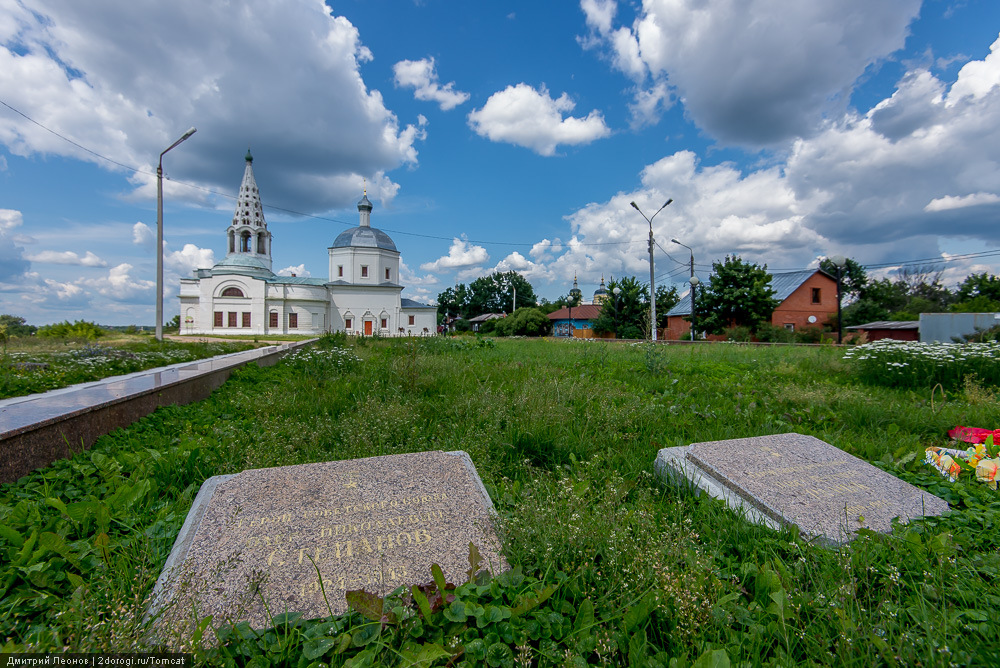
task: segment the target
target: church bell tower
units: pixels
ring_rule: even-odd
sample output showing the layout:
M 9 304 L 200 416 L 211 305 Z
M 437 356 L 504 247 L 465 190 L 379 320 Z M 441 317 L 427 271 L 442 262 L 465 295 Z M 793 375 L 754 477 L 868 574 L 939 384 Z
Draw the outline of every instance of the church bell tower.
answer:
M 271 234 L 268 230 L 264 216 L 260 197 L 252 169 L 253 158 L 248 148 L 245 158 L 246 164 L 245 171 L 240 189 L 232 222 L 227 231 L 227 259 L 236 256 L 250 257 L 264 262 L 268 270 L 272 269 L 271 246 Z

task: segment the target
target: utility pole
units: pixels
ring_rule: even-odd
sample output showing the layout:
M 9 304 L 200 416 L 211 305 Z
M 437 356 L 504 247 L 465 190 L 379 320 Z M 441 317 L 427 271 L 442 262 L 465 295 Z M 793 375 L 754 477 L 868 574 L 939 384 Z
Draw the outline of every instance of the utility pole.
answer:
M 667 206 L 673 202 L 672 198 L 669 198 L 651 217 L 647 217 L 641 210 L 633 200 L 630 205 L 634 208 L 646 219 L 649 224 L 649 237 L 648 244 L 650 268 L 650 317 L 651 341 L 657 341 L 657 330 L 655 298 L 654 257 L 654 237 L 652 227 L 652 219 Z

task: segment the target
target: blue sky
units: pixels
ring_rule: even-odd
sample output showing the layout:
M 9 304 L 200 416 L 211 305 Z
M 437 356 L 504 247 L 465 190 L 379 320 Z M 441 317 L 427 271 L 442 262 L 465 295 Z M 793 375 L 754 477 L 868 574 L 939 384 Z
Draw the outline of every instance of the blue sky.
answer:
M 688 251 L 670 242 L 675 237 L 694 249 L 698 275 L 707 279 L 712 262 L 734 253 L 775 270 L 811 267 L 824 255 L 845 254 L 888 276 L 902 262 L 930 258 L 952 284 L 974 270 L 1000 273 L 1000 3 L 990 0 L 685 0 L 472 3 L 435 1 L 203 0 L 148 1 L 0 0 L 0 312 L 17 314 L 36 324 L 82 318 L 108 324 L 153 324 L 155 266 L 155 168 L 159 153 L 193 125 L 199 132 L 164 158 L 167 315 L 175 313 L 179 277 L 223 259 L 225 236 L 249 145 L 273 240 L 274 270 L 326 277 L 328 247 L 341 230 L 357 224 L 356 204 L 366 186 L 374 205 L 372 224 L 389 232 L 402 252 L 404 296 L 430 302 L 446 287 L 498 270 L 521 270 L 543 297 L 567 294 L 575 274 L 588 295 L 604 275 L 648 277 L 647 224 L 628 202 L 651 214 L 670 197 L 675 201 L 654 219 L 657 283 L 686 285 Z

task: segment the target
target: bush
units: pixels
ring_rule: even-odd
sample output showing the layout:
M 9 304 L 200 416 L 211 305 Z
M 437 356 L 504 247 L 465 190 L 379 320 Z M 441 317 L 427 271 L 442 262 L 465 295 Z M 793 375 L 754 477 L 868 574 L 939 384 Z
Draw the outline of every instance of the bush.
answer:
M 618 331 L 618 338 L 623 339 L 630 339 L 641 340 L 645 338 L 642 331 L 638 326 L 629 323 L 619 326 Z
M 750 342 L 752 339 L 752 333 L 750 328 L 745 326 L 735 326 L 723 330 L 727 341 L 746 342 Z
M 494 332 L 502 336 L 543 336 L 549 333 L 552 328 L 551 322 L 545 314 L 537 308 L 529 307 L 523 307 L 518 309 L 511 315 L 504 319 L 495 321 Z
M 466 332 L 470 331 L 472 326 L 470 322 L 466 319 L 458 319 L 453 322 L 452 325 L 455 331 L 460 332 Z
M 987 342 L 995 342 L 1000 341 L 1000 326 L 995 326 L 985 330 L 977 330 L 974 334 L 966 335 L 963 338 L 965 342 L 976 342 L 980 343 Z
M 107 332 L 96 324 L 91 322 L 80 320 L 70 323 L 68 320 L 61 323 L 57 323 L 40 327 L 37 331 L 37 335 L 41 337 L 80 338 L 91 340 L 104 336 Z
M 796 341 L 796 335 L 794 331 L 781 327 L 770 324 L 763 324 L 758 327 L 756 334 L 757 339 L 762 342 L 781 343 L 792 343 Z
M 823 334 L 823 328 L 816 326 L 805 327 L 795 332 L 795 339 L 800 343 L 818 343 L 822 342 Z

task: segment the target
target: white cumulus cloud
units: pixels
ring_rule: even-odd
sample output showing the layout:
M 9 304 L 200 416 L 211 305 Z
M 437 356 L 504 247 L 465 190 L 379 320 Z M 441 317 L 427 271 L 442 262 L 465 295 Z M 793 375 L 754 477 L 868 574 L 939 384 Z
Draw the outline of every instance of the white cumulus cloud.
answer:
M 416 144 L 426 133 L 414 123 L 403 124 L 386 106 L 380 93 L 367 87 L 359 66 L 373 58 L 355 26 L 320 0 L 247 0 L 236 7 L 225 0 L 174 0 L 166 3 L 57 0 L 38 0 L 30 4 L 5 2 L 0 19 L 0 90 L 5 91 L 4 101 L 48 128 L 118 162 L 154 170 L 160 152 L 193 125 L 199 132 L 164 158 L 166 175 L 217 189 L 232 190 L 231 173 L 251 142 L 256 160 L 254 167 L 271 204 L 312 212 L 346 205 L 355 200 L 359 175 L 372 179 L 400 166 L 417 162 Z M 60 155 L 107 164 L 16 114 L 1 114 L 0 141 L 17 155 Z M 153 198 L 156 178 L 141 174 L 133 177 L 137 197 Z M 204 194 L 165 182 L 169 195 L 196 199 Z M 150 76 L 150 63 L 155 63 L 156 76 Z
M 583 0 L 581 4 L 591 34 L 580 42 L 586 47 L 603 44 L 613 65 L 639 86 L 633 110 L 646 123 L 664 98 L 661 87 L 668 83 L 685 105 L 685 111 L 696 124 L 718 139 L 741 144 L 761 145 L 814 135 L 830 112 L 845 108 L 853 85 L 869 66 L 879 63 L 904 46 L 909 24 L 918 16 L 921 0 L 873 3 L 868 0 L 801 0 L 780 3 L 780 10 L 772 0 L 645 0 L 633 25 L 614 27 L 614 3 Z M 976 76 L 976 82 L 988 82 L 987 78 Z
M 134 302 L 138 298 L 142 300 L 151 298 L 155 290 L 155 281 L 135 278 L 131 274 L 134 268 L 130 263 L 122 263 L 110 269 L 107 276 L 89 279 L 81 279 L 75 282 L 75 288 L 87 288 L 103 296 L 121 301 Z
M 72 251 L 54 251 L 48 250 L 26 256 L 26 259 L 32 262 L 54 264 L 87 266 L 90 267 L 105 267 L 109 264 L 89 250 L 82 256 Z
M 442 257 L 432 262 L 421 264 L 420 269 L 429 272 L 460 268 L 467 268 L 475 265 L 479 265 L 489 260 L 489 255 L 484 247 L 472 244 L 464 239 L 454 238 L 450 247 L 448 255 Z
M 566 92 L 554 100 L 545 87 L 537 90 L 523 82 L 493 94 L 481 109 L 473 110 L 468 116 L 469 124 L 477 134 L 496 142 L 505 142 L 528 148 L 543 156 L 553 156 L 558 145 L 581 145 L 608 136 L 611 132 L 599 111 L 593 110 L 585 117 L 563 116 L 573 110 L 575 105 Z
M 444 85 L 439 84 L 434 58 L 426 58 L 417 61 L 405 60 L 397 62 L 393 67 L 396 86 L 414 88 L 414 97 L 419 100 L 437 102 L 442 110 L 446 111 L 464 103 L 469 99 L 470 95 L 465 92 L 454 90 L 455 82 L 450 82 Z
M 29 263 L 23 254 L 23 248 L 17 244 L 25 242 L 12 231 L 23 224 L 23 217 L 21 211 L 10 209 L 0 209 L 0 283 L 15 280 L 22 278 L 29 268 Z
M 945 211 L 953 209 L 958 209 L 985 204 L 995 204 L 1000 202 L 1000 195 L 993 193 L 976 193 L 964 196 L 946 196 L 934 199 L 927 204 L 924 208 L 925 212 Z
M 164 267 L 181 277 L 188 277 L 195 269 L 212 267 L 215 263 L 214 253 L 212 249 L 198 247 L 194 244 L 185 244 L 182 249 L 178 251 L 166 252 L 164 258 Z
M 155 247 L 155 233 L 149 226 L 142 222 L 136 222 L 133 226 L 132 231 L 133 239 L 133 243 L 137 245 Z
M 297 277 L 311 277 L 311 273 L 305 269 L 305 265 L 303 262 L 302 264 L 286 267 L 278 271 L 276 275 L 289 277 L 293 275 Z

